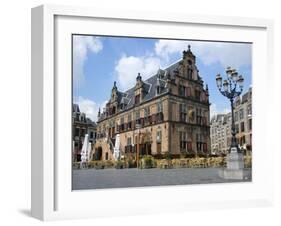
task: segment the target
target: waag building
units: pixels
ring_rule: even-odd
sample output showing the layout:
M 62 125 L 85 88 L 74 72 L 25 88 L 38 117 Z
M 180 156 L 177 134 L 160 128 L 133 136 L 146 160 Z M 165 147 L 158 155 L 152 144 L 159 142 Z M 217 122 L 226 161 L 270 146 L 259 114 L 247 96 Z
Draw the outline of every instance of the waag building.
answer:
M 95 145 L 92 152 L 92 159 L 97 160 L 110 160 L 114 159 L 114 151 L 117 147 L 120 153 L 119 158 L 128 158 L 135 159 L 144 155 L 151 155 L 158 158 L 162 158 L 168 155 L 174 158 L 185 156 L 206 156 L 210 154 L 210 108 L 208 87 L 199 75 L 199 71 L 196 65 L 196 58 L 188 45 L 188 49 L 183 52 L 182 58 L 165 69 L 159 69 L 157 73 L 143 81 L 141 74 L 136 75 L 136 80 L 135 85 L 128 90 L 123 92 L 119 90 L 115 82 L 112 87 L 110 97 L 104 109 L 98 112 L 97 128 L 96 129 L 97 135 Z

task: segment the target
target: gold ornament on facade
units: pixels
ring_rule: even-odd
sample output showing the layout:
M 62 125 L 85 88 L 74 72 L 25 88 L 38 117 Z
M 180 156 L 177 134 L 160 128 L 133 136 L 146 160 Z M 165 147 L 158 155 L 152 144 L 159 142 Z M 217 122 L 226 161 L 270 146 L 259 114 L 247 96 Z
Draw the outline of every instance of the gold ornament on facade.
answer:
M 192 109 L 188 111 L 188 114 L 189 120 L 193 121 L 195 118 L 195 113 L 194 109 Z

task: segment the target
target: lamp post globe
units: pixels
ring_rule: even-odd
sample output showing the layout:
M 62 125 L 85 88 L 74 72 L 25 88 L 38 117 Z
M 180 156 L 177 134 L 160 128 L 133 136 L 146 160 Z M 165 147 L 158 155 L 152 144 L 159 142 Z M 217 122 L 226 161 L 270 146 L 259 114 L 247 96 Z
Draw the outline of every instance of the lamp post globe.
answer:
M 218 75 L 217 73 L 216 80 L 217 86 L 219 89 L 220 91 L 222 84 L 222 78 L 219 73 Z

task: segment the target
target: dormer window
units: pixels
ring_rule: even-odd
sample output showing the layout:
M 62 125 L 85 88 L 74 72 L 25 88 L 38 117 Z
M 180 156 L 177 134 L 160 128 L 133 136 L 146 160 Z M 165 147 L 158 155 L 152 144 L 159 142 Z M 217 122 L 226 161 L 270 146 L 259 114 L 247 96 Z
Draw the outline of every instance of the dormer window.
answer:
M 156 95 L 159 95 L 161 92 L 161 86 L 160 79 L 160 75 L 157 76 L 156 89 Z
M 139 104 L 140 102 L 140 94 L 139 94 L 135 96 L 135 104 Z
M 187 78 L 190 80 L 192 80 L 192 77 L 193 71 L 191 67 L 192 66 L 188 66 L 187 73 Z

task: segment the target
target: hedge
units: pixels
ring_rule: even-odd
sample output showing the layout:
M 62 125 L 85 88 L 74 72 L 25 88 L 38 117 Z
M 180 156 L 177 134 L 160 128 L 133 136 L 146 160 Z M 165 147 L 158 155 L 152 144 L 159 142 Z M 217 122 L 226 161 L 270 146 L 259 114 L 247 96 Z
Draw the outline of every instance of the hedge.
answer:
M 205 158 L 201 157 L 189 158 L 182 158 L 170 159 L 169 157 L 165 159 L 157 159 L 152 156 L 148 155 L 142 157 L 139 162 L 139 167 L 143 169 L 152 168 L 168 169 L 173 168 L 198 168 L 221 167 L 226 167 L 226 157 L 209 157 Z M 115 161 L 107 160 L 105 161 L 90 161 L 88 164 L 88 168 L 102 169 L 111 168 L 121 169 L 128 168 L 135 168 L 137 164 L 135 160 L 121 160 Z M 245 168 L 252 168 L 252 156 L 244 156 L 244 164 Z M 73 162 L 73 169 L 80 169 L 80 162 Z

